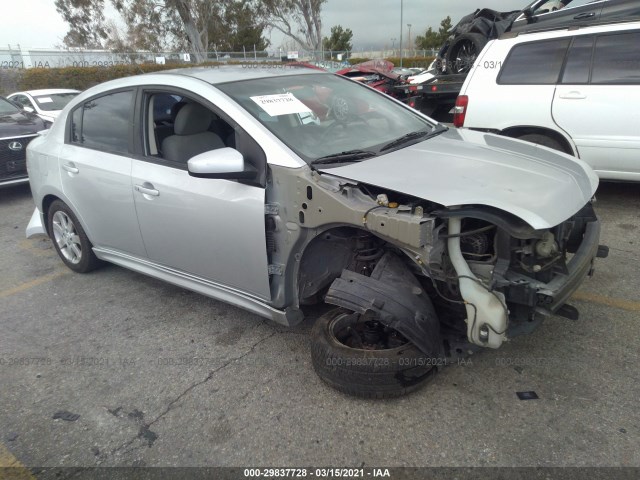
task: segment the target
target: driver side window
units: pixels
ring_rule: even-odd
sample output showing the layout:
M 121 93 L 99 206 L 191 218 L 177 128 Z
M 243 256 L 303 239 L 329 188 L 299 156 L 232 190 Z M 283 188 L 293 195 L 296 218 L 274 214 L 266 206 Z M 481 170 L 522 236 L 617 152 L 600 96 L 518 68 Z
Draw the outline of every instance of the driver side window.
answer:
M 592 3 L 598 6 L 599 6 L 607 0 L 595 0 L 597 1 L 591 0 L 565 0 L 564 3 L 565 4 L 567 9 L 572 8 L 583 6 L 588 4 L 592 4 Z
M 226 147 L 235 148 L 235 134 L 233 128 L 212 111 L 197 101 L 173 92 L 153 92 L 146 95 L 146 136 L 145 143 L 147 155 L 165 160 L 176 165 L 185 168 L 189 159 L 196 155 L 208 151 Z
M 27 97 L 23 95 L 18 95 L 12 98 L 12 100 L 17 103 L 24 107 L 34 108 L 33 107 L 33 106 Z
M 263 184 L 266 176 L 266 156 L 257 143 L 240 128 L 235 128 L 222 112 L 216 112 L 200 101 L 177 92 L 167 90 L 165 91 L 147 91 L 144 97 L 144 140 L 145 156 L 151 160 L 173 168 L 186 169 L 189 159 L 204 152 L 225 148 L 234 148 L 242 154 L 245 162 L 253 166 L 259 172 L 257 180 L 253 183 Z

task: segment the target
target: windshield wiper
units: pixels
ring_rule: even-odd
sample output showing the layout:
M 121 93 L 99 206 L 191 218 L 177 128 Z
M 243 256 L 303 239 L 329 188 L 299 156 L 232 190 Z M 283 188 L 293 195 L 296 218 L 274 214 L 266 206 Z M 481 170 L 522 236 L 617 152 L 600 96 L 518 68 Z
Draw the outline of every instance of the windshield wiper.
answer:
M 351 150 L 342 152 L 321 157 L 311 162 L 311 165 L 328 164 L 338 163 L 345 162 L 354 162 L 368 158 L 376 155 L 376 153 L 372 151 L 360 150 Z
M 392 141 L 384 146 L 380 150 L 381 152 L 395 147 L 416 139 L 424 137 L 424 139 L 430 138 L 439 134 L 449 129 L 448 128 L 440 125 L 438 125 L 434 130 L 430 131 L 423 130 L 417 131 L 412 132 L 402 136 L 397 139 Z

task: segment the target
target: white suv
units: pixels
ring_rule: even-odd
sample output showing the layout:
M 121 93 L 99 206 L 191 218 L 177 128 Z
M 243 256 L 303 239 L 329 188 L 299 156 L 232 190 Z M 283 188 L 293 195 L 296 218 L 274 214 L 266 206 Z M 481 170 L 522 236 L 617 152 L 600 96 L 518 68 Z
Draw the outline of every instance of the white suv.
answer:
M 624 23 L 558 30 L 505 37 L 490 42 L 480 54 L 465 82 L 456 103 L 454 121 L 455 126 L 498 133 L 559 150 L 580 158 L 589 164 L 602 179 L 640 181 L 640 22 Z

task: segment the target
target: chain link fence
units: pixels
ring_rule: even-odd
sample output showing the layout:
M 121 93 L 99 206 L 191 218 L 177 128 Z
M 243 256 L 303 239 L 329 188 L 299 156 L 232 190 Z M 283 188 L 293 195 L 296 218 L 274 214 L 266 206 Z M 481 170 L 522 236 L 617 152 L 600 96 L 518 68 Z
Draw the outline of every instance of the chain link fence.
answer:
M 0 49 L 0 70 L 6 70 L 32 68 L 85 67 L 107 67 L 117 65 L 157 63 L 162 64 L 172 63 L 187 64 L 196 64 L 196 55 L 192 52 L 151 52 L 147 51 L 127 52 L 116 52 L 101 50 L 28 49 L 8 46 L 8 48 Z M 294 61 L 330 62 L 348 66 L 348 59 L 353 57 L 374 59 L 379 58 L 400 57 L 400 50 L 379 50 L 333 51 L 327 50 L 318 52 L 301 50 L 291 51 L 280 50 L 258 51 L 251 49 L 245 49 L 240 52 L 224 52 L 216 51 L 206 52 L 204 62 L 271 62 Z M 432 50 L 411 50 L 407 49 L 402 51 L 402 57 L 434 56 L 436 52 Z
M 35 49 L 10 48 L 0 49 L 0 70 L 39 68 L 79 67 L 94 67 L 135 64 L 147 64 L 151 63 L 162 64 L 174 63 L 187 64 L 196 64 L 197 55 L 192 52 L 152 52 L 148 51 L 126 52 L 115 52 L 103 50 L 85 50 Z M 229 52 L 211 51 L 204 54 L 204 62 L 270 62 L 293 61 L 318 61 L 337 60 L 346 62 L 350 52 L 333 52 L 285 51 L 281 50 L 261 51 L 246 49 L 240 52 Z

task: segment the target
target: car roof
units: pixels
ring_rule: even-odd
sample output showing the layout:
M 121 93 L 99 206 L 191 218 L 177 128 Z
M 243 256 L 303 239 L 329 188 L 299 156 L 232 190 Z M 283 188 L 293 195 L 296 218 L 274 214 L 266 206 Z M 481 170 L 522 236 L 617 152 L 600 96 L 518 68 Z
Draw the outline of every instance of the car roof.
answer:
M 12 93 L 11 95 L 22 94 L 28 94 L 32 96 L 49 95 L 65 93 L 79 93 L 79 90 L 71 89 L 37 89 L 35 90 L 30 90 L 19 92 Z
M 549 38 L 559 38 L 569 36 L 593 34 L 611 32 L 620 32 L 628 30 L 640 28 L 640 21 L 634 21 L 630 22 L 621 22 L 584 26 L 576 26 L 545 30 L 533 32 L 504 33 L 497 41 L 510 41 L 517 43 Z
M 220 66 L 183 68 L 154 72 L 154 74 L 188 76 L 199 79 L 211 84 L 217 84 L 281 76 L 301 75 L 310 74 L 325 74 L 332 75 L 328 72 L 324 72 L 310 67 L 303 66 L 299 64 L 295 65 L 264 63 L 265 64 L 254 63 L 243 66 Z

